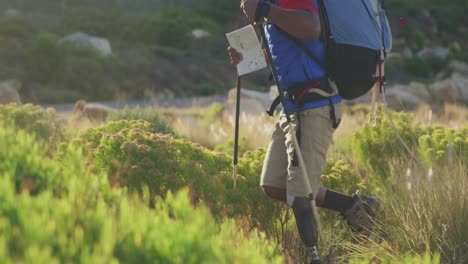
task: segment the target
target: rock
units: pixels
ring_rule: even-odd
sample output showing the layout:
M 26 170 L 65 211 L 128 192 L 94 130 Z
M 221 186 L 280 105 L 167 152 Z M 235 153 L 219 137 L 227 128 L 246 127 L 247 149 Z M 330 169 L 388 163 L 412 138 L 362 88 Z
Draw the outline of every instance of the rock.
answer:
M 412 58 L 413 56 L 413 52 L 409 47 L 405 47 L 403 51 L 402 52 L 403 57 L 406 58 Z
M 459 94 L 459 100 L 457 101 L 460 101 L 464 103 L 468 103 L 468 80 L 465 75 L 461 75 L 456 73 L 452 75 L 452 81 L 454 84 Z
M 418 56 L 423 59 L 433 59 L 446 60 L 448 57 L 450 53 L 450 50 L 447 48 L 441 47 L 438 47 L 434 48 L 425 48 L 418 53 Z
M 440 98 L 446 102 L 459 102 L 468 103 L 468 79 L 461 75 L 455 73 L 448 79 L 441 81 L 435 83 L 430 86 L 430 90 L 431 90 L 435 97 Z
M 193 29 L 191 32 L 192 37 L 197 40 L 210 38 L 213 35 L 210 32 L 203 29 Z
M 98 37 L 91 36 L 87 34 L 81 32 L 77 32 L 67 36 L 59 40 L 58 43 L 59 45 L 68 44 L 79 46 L 84 46 L 93 48 L 98 51 L 99 55 L 106 56 L 112 55 L 112 49 L 110 43 L 107 39 Z
M 22 83 L 17 80 L 7 80 L 9 81 L 0 82 L 0 104 L 15 103 L 20 106 L 21 102 L 20 96 L 18 92 L 21 88 L 21 84 Z
M 453 51 L 458 52 L 462 50 L 462 48 L 459 42 L 457 41 L 453 42 L 450 46 L 450 47 Z
M 387 102 L 390 107 L 410 106 L 414 106 L 419 104 L 426 103 L 427 101 L 420 97 L 411 93 L 407 86 L 395 86 L 390 89 L 386 89 L 386 96 Z
M 16 9 L 7 9 L 6 11 L 5 9 L 4 15 L 7 17 L 11 18 L 20 16 L 20 12 Z
M 426 84 L 416 82 L 412 82 L 409 84 L 408 91 L 409 93 L 414 96 L 418 97 L 424 101 L 429 101 L 431 98 L 431 96 L 429 92 L 429 89 Z
M 406 56 L 400 53 L 392 52 L 387 55 L 385 62 L 386 64 L 384 65 L 401 65 L 403 62 L 403 58 L 407 57 Z
M 263 113 L 269 108 L 274 98 L 271 98 L 270 93 L 259 92 L 243 88 L 241 90 L 241 96 L 240 100 L 241 104 L 240 109 L 241 112 L 254 114 Z M 229 91 L 227 100 L 225 104 L 225 109 L 228 113 L 232 113 L 236 111 L 237 88 L 234 88 Z
M 468 75 L 468 64 L 464 62 L 458 61 L 451 61 L 448 66 L 449 70 L 453 73 L 461 74 L 464 75 Z

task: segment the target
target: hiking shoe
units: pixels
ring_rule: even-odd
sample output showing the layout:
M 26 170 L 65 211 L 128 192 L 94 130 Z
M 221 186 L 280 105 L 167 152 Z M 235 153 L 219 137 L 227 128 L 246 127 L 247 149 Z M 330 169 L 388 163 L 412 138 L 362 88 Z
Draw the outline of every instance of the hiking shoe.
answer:
M 343 216 L 351 230 L 356 233 L 368 237 L 371 235 L 371 230 L 374 224 L 374 220 L 380 203 L 376 198 L 372 196 L 353 194 L 354 201 L 353 205 L 343 214 Z

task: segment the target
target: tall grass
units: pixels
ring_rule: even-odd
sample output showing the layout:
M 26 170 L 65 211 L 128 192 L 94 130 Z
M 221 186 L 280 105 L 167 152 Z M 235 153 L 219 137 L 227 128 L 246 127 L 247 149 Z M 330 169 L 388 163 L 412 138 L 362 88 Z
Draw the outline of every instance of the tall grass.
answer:
M 466 161 L 460 161 L 452 166 L 435 170 L 431 189 L 426 173 L 421 172 L 414 176 L 415 179 L 409 191 L 407 187 L 407 179 L 405 174 L 398 175 L 398 188 L 381 188 L 382 192 L 379 196 L 383 205 L 375 227 L 375 233 L 369 240 L 360 238 L 358 244 L 350 242 L 349 238 L 343 237 L 343 240 L 335 245 L 342 254 L 336 257 L 341 261 L 355 260 L 349 263 L 468 263 L 468 224 L 467 195 L 468 185 Z M 412 262 L 407 259 L 412 255 L 417 257 Z M 353 236 L 347 232 L 346 236 Z
M 235 114 L 226 110 L 222 104 L 213 104 L 211 106 L 186 110 L 169 109 L 163 111 L 167 121 L 176 133 L 185 137 L 194 142 L 199 143 L 212 149 L 231 154 L 235 130 Z M 240 117 L 239 134 L 241 139 L 240 144 L 241 154 L 248 150 L 252 150 L 260 148 L 264 148 L 268 145 L 274 126 L 275 118 L 271 118 L 263 113 L 256 114 L 241 112 Z

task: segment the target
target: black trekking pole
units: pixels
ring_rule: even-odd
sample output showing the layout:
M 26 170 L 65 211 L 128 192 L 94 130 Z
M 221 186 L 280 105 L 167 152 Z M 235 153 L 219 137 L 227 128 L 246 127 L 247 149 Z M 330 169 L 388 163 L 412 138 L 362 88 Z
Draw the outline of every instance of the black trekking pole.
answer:
M 235 128 L 234 153 L 233 164 L 234 165 L 233 170 L 233 185 L 235 190 L 237 186 L 237 171 L 238 159 L 239 139 L 239 130 L 240 110 L 240 106 L 241 86 L 241 79 L 239 73 L 237 76 L 237 86 L 236 107 Z
M 276 70 L 276 68 L 271 64 L 273 63 L 270 49 L 269 49 L 264 26 L 263 24 L 260 24 L 261 37 L 266 46 L 267 55 L 270 62 L 270 67 L 273 76 L 277 85 L 277 89 L 279 94 L 280 101 L 286 116 L 289 128 L 289 133 L 291 133 L 295 150 L 301 169 L 304 180 L 308 193 L 308 198 L 310 199 L 312 211 L 313 215 L 320 239 L 325 245 L 322 228 L 317 208 L 315 202 L 315 198 L 311 188 L 310 183 L 306 169 L 304 160 L 302 154 L 297 136 L 294 130 L 294 127 L 286 105 L 284 95 L 280 87 L 280 84 Z

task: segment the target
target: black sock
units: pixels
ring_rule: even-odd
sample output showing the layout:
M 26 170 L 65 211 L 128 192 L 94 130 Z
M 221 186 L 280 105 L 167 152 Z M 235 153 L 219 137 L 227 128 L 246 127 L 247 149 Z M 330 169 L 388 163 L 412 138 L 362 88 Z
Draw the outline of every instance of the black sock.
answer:
M 352 206 L 354 202 L 354 200 L 353 196 L 348 195 L 336 192 L 331 190 L 327 190 L 325 196 L 323 204 L 321 207 L 324 208 L 329 209 L 340 212 L 340 213 L 344 214 L 344 212 Z

